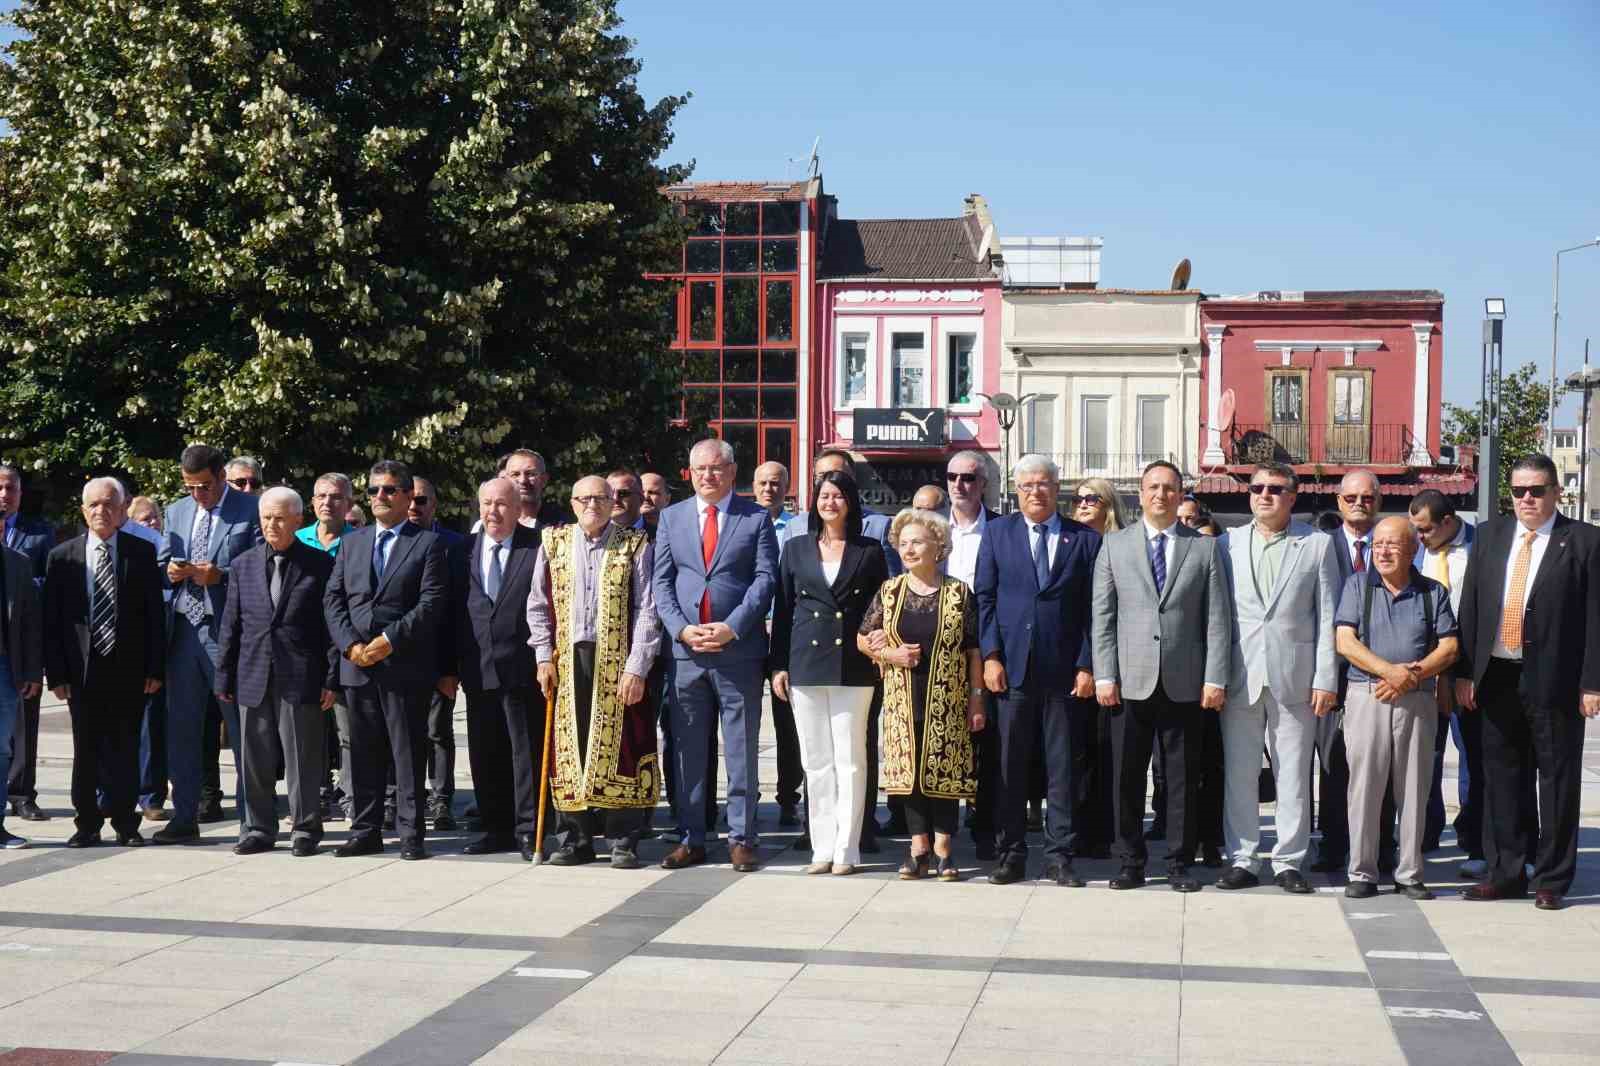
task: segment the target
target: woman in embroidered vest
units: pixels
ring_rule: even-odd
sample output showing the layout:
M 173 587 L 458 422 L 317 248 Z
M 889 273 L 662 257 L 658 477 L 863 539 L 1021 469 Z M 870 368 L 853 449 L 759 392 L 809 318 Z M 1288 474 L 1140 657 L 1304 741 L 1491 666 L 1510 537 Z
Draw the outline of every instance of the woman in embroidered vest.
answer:
M 964 582 L 940 574 L 940 563 L 949 555 L 950 539 L 946 520 L 931 511 L 902 510 L 889 530 L 907 571 L 884 584 L 860 627 L 859 646 L 880 663 L 884 687 L 882 773 L 887 793 L 906 796 L 905 814 L 912 837 L 910 852 L 899 872 L 902 880 L 927 877 L 933 852 L 939 880 L 959 881 L 959 872 L 950 853 L 951 836 L 957 832 L 959 800 L 974 798 L 976 785 L 971 732 L 984 728 L 984 701 L 974 598 Z
M 813 496 L 806 534 L 793 537 L 784 544 L 774 605 L 770 658 L 774 694 L 792 701 L 806 779 L 809 830 L 814 860 L 806 869 L 807 874 L 850 874 L 859 863 L 866 771 L 866 725 L 877 674 L 874 664 L 858 647 L 854 635 L 888 573 L 880 543 L 862 535 L 862 509 L 855 481 L 843 471 L 830 471 L 820 476 Z

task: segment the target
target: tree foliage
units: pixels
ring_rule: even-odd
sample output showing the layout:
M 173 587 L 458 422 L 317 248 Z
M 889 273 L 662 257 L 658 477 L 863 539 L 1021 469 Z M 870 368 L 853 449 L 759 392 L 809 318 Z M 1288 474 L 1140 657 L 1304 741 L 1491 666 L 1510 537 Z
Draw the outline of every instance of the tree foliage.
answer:
M 393 0 L 372 4 L 311 0 L 26 0 L 11 18 L 21 35 L 0 67 L 0 115 L 13 131 L 0 142 L 0 448 L 66 491 L 91 471 L 122 471 L 157 489 L 175 486 L 177 452 L 194 439 L 265 457 L 270 478 L 303 483 L 325 469 L 358 471 L 380 455 L 407 459 L 463 511 L 494 454 L 524 443 L 542 449 L 560 482 L 623 461 L 675 458 L 684 442 L 669 425 L 678 376 L 667 352 L 672 292 L 641 276 L 671 259 L 682 233 L 659 190 L 687 174 L 660 164 L 682 96 L 646 104 L 634 84 L 638 68 L 611 0 Z
M 1511 465 L 1519 458 L 1543 451 L 1545 447 L 1542 428 L 1547 416 L 1550 394 L 1548 385 L 1542 384 L 1539 369 L 1531 362 L 1502 377 L 1500 396 L 1500 431 L 1497 477 L 1497 497 L 1502 513 L 1510 511 L 1509 476 Z M 1443 439 L 1449 443 L 1476 446 L 1480 444 L 1486 404 L 1482 400 L 1477 404 L 1464 407 L 1445 402 L 1444 409 Z M 1480 471 L 1480 476 L 1486 476 L 1488 471 Z

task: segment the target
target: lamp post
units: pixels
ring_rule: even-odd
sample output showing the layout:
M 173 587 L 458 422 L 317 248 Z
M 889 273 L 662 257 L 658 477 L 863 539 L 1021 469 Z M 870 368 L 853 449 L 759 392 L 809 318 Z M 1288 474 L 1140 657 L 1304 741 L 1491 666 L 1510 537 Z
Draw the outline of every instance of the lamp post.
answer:
M 1484 523 L 1498 514 L 1498 495 L 1501 373 L 1503 322 L 1505 314 L 1504 298 L 1487 298 L 1485 302 L 1485 318 L 1483 324 L 1482 391 L 1480 430 L 1478 496 L 1478 523 Z
M 1587 248 L 1600 246 L 1600 236 L 1589 241 L 1559 250 L 1555 253 L 1554 262 L 1551 369 L 1547 432 L 1546 441 L 1550 440 L 1555 428 L 1557 397 L 1557 365 L 1559 321 L 1560 257 L 1565 254 Z
M 1010 433 L 1015 424 L 1020 407 L 1035 398 L 1037 394 L 1029 393 L 1018 398 L 1002 391 L 994 395 L 977 393 L 996 414 L 999 427 L 1001 448 L 1000 509 L 1001 513 L 1009 513 L 1012 508 L 1012 497 L 1009 484 L 1010 473 L 1009 450 Z
M 1588 521 L 1587 490 L 1590 453 L 1588 428 L 1592 394 L 1600 389 L 1600 368 L 1593 368 L 1588 364 L 1586 343 L 1585 352 L 1585 364 L 1581 371 L 1570 376 L 1565 383 L 1570 390 L 1583 392 L 1583 404 L 1580 413 L 1578 520 Z

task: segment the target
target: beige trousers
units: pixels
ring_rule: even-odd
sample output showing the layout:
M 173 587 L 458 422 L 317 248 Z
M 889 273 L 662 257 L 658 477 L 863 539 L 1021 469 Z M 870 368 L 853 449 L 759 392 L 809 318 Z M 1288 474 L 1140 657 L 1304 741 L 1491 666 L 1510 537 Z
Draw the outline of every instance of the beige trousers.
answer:
M 1421 845 L 1432 770 L 1433 748 L 1439 716 L 1433 691 L 1412 691 L 1393 704 L 1378 700 L 1373 683 L 1349 683 L 1343 720 L 1349 769 L 1348 802 L 1350 845 L 1349 880 L 1377 883 L 1381 808 L 1387 784 L 1392 783 L 1398 822 L 1398 863 L 1394 874 L 1397 884 L 1422 881 Z

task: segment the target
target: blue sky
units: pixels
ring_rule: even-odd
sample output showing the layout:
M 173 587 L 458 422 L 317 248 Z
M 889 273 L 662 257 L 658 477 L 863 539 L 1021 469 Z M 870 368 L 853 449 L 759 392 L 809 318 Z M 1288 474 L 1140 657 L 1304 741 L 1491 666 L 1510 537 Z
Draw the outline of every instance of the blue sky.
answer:
M 956 214 L 966 192 L 985 193 L 1003 232 L 1016 235 L 1095 235 L 1105 238 L 1104 285 L 1164 287 L 1178 258 L 1192 258 L 1195 285 L 1209 292 L 1335 288 L 1439 288 L 1446 295 L 1446 398 L 1462 403 L 1477 395 L 1481 301 L 1492 294 L 1507 298 L 1506 364 L 1535 360 L 1547 372 L 1550 353 L 1551 259 L 1556 249 L 1600 236 L 1600 5 L 1593 0 L 1374 4 L 1075 4 L 1030 0 L 961 5 L 943 0 L 757 5 L 710 0 L 621 0 L 626 33 L 636 40 L 645 94 L 694 93 L 677 122 L 671 161 L 695 160 L 697 179 L 770 179 L 793 175 L 819 135 L 825 183 L 849 218 Z M 1600 247 L 1563 256 L 1562 374 L 1579 365 L 1584 336 L 1592 336 L 1600 364 Z

